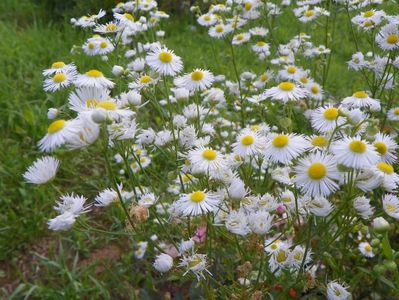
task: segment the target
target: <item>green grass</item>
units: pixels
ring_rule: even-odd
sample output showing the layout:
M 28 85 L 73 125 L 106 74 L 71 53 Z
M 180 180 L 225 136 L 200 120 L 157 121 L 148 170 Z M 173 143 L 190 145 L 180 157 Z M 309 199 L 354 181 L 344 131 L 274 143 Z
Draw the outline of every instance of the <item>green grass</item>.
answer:
M 9 284 L 17 278 L 22 279 L 14 287 L 13 297 L 19 298 L 23 295 L 34 295 L 42 299 L 79 299 L 83 297 L 106 299 L 125 296 L 120 291 L 134 293 L 134 287 L 138 284 L 151 287 L 154 283 L 149 281 L 142 275 L 135 276 L 133 283 L 131 273 L 141 271 L 132 269 L 131 249 L 127 244 L 118 245 L 122 250 L 121 259 L 98 276 L 93 276 L 94 263 L 78 267 L 80 261 L 87 259 L 92 251 L 119 242 L 113 237 L 94 234 L 90 237 L 81 232 L 72 232 L 60 235 L 48 232 L 45 221 L 53 214 L 52 210 L 57 194 L 52 187 L 37 187 L 23 183 L 21 175 L 36 157 L 40 156 L 36 144 L 45 130 L 47 122 L 45 111 L 49 108 L 65 101 L 66 93 L 48 97 L 42 90 L 42 79 L 41 70 L 56 60 L 73 61 L 82 69 L 95 66 L 98 60 L 72 55 L 69 51 L 74 44 L 81 45 L 86 34 L 71 27 L 66 20 L 74 13 L 69 11 L 67 17 L 61 18 L 64 8 L 57 8 L 55 18 L 47 13 L 45 4 L 39 5 L 27 0 L 23 1 L 4 0 L 0 4 L 0 11 L 5 12 L 0 18 L 0 127 L 0 245 L 0 260 L 3 273 L 0 273 L 0 283 Z M 172 20 L 166 27 L 166 44 L 182 57 L 187 71 L 195 67 L 208 68 L 217 74 L 226 74 L 233 80 L 230 52 L 223 41 L 211 41 L 203 29 L 197 28 L 194 34 L 190 28 L 189 17 L 182 20 Z M 338 97 L 346 96 L 354 90 L 365 88 L 361 78 L 348 70 L 345 63 L 355 51 L 350 36 L 341 36 L 331 45 L 334 52 L 327 87 Z M 73 178 L 59 183 L 63 192 L 80 192 L 91 198 L 100 188 L 96 179 L 105 171 L 102 162 L 86 162 L 92 158 L 89 153 L 83 153 L 68 165 L 61 167 L 59 178 Z M 237 49 L 239 72 L 246 71 L 262 72 L 268 65 L 254 61 L 243 49 Z M 282 18 L 277 25 L 277 30 L 273 33 L 279 42 L 287 42 L 295 33 L 286 31 L 292 24 L 291 18 Z M 324 41 L 324 34 L 318 28 L 307 28 L 321 45 Z M 75 11 L 97 10 L 92 1 L 80 6 Z M 45 251 L 39 247 L 42 243 L 50 248 L 45 255 L 33 256 L 32 252 Z M 122 227 L 110 214 L 101 220 Z M 32 258 L 33 262 L 22 262 L 29 271 L 20 270 L 22 259 Z M 346 25 L 338 24 L 338 31 L 347 31 Z M 63 153 L 63 158 L 72 158 L 75 154 Z M 4 295 L 11 297 L 12 292 L 3 289 Z M 45 237 L 55 241 L 49 244 Z M 304 64 L 315 65 L 313 60 Z M 80 190 L 71 190 L 75 186 L 79 186 Z M 146 267 L 138 265 L 143 271 Z M 150 296 L 141 295 L 143 299 Z

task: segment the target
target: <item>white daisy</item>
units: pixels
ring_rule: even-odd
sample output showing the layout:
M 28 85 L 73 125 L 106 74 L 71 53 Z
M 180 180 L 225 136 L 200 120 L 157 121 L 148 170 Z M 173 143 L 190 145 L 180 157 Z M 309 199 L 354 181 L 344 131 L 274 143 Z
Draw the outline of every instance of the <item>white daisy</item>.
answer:
M 374 146 L 376 151 L 381 155 L 381 160 L 388 163 L 392 164 L 393 163 L 397 160 L 396 154 L 398 147 L 398 145 L 389 135 L 381 133 L 377 133 L 374 140 L 373 145 Z
M 76 134 L 79 133 L 81 126 L 81 122 L 76 119 L 74 120 L 70 120 L 66 121 L 66 120 L 61 119 L 52 122 L 47 129 L 47 133 L 38 143 L 39 149 L 46 152 L 50 152 L 58 147 L 64 144 Z
M 371 245 L 367 242 L 361 242 L 358 247 L 359 251 L 366 257 L 371 258 L 375 256 L 374 252 L 373 254 L 373 249 Z
M 43 75 L 45 76 L 49 76 L 58 73 L 70 74 L 68 73 L 77 74 L 76 67 L 73 63 L 67 64 L 66 64 L 62 61 L 56 61 L 58 62 L 54 62 L 51 66 L 51 68 L 43 70 Z
M 251 36 L 250 33 L 240 33 L 238 34 L 237 34 L 233 37 L 232 42 L 233 45 L 240 45 L 249 41 Z
M 345 118 L 339 116 L 339 109 L 330 105 L 325 107 L 320 107 L 313 111 L 311 115 L 311 123 L 313 128 L 321 133 L 325 133 L 333 131 L 336 127 L 341 125 L 345 123 Z
M 375 39 L 380 48 L 384 50 L 390 50 L 397 49 L 399 46 L 399 34 L 398 25 L 393 23 L 389 23 L 389 24 L 384 25 L 376 35 Z
M 188 74 L 182 76 L 175 79 L 175 83 L 177 87 L 184 88 L 185 88 L 190 91 L 196 91 L 203 90 L 209 88 L 212 84 L 214 80 L 214 77 L 212 73 L 206 70 L 198 69 L 194 69 L 194 71 Z
M 229 33 L 233 31 L 233 29 L 230 25 L 218 24 L 217 25 L 210 28 L 208 32 L 211 37 L 218 38 L 222 38 L 226 36 Z
M 340 140 L 333 143 L 332 146 L 333 152 L 338 162 L 348 167 L 357 169 L 362 168 L 368 168 L 376 163 L 380 158 L 377 152 L 375 151 L 373 146 L 359 137 L 345 137 Z
M 110 97 L 110 92 L 108 89 L 104 88 L 87 87 L 83 87 L 77 89 L 69 95 L 68 100 L 70 109 L 75 111 L 79 113 L 84 111 L 88 111 L 92 110 L 96 108 L 99 102 L 107 101 Z
M 105 77 L 104 77 L 103 73 L 97 70 L 93 69 L 83 74 L 78 75 L 74 83 L 78 87 L 85 87 L 106 88 L 112 88 L 114 85 L 114 83 Z
M 248 128 L 243 130 L 236 138 L 236 142 L 232 145 L 234 153 L 243 157 L 255 155 L 262 153 L 264 149 L 266 140 L 257 132 L 251 130 Z
M 71 72 L 57 72 L 51 77 L 44 80 L 43 87 L 44 91 L 47 91 L 54 92 L 63 88 L 67 87 L 73 83 L 76 77 L 76 74 Z
M 383 206 L 384 211 L 390 216 L 396 219 L 399 219 L 399 200 L 397 196 L 393 194 L 386 194 L 383 198 L 382 200 Z
M 212 14 L 206 14 L 202 15 L 197 18 L 197 22 L 202 26 L 204 26 L 208 27 L 214 25 L 216 23 L 218 19 L 216 15 Z
M 173 266 L 173 259 L 170 255 L 163 253 L 162 253 L 158 255 L 157 256 L 153 264 L 154 268 L 158 271 L 162 273 L 164 273 L 170 270 Z
M 399 121 L 399 107 L 395 107 L 391 109 L 387 112 L 387 116 L 388 120 L 393 121 Z
M 78 216 L 89 211 L 91 205 L 85 205 L 87 198 L 71 193 L 73 194 L 68 194 L 60 196 L 60 201 L 56 203 L 58 205 L 54 206 L 54 209 L 61 214 L 63 214 L 67 212 L 71 213 L 75 216 Z
M 177 208 L 180 213 L 184 216 L 193 216 L 207 214 L 207 213 L 215 211 L 222 200 L 223 196 L 220 192 L 218 193 L 202 191 L 195 191 L 188 194 L 182 194 L 180 198 L 177 201 Z
M 215 172 L 219 172 L 226 169 L 226 163 L 221 153 L 211 148 L 201 146 L 189 152 L 187 157 L 191 165 L 192 171 L 195 173 L 204 173 L 212 175 Z
M 65 212 L 65 213 L 58 216 L 54 218 L 49 220 L 47 223 L 50 230 L 59 231 L 65 231 L 70 229 L 75 222 L 76 221 L 76 217 L 73 213 L 69 212 Z
M 342 104 L 344 107 L 353 108 L 362 108 L 366 107 L 376 111 L 380 109 L 380 104 L 379 100 L 371 98 L 365 91 L 356 91 L 351 97 L 347 97 L 343 99 Z
M 262 96 L 266 98 L 270 98 L 273 100 L 279 100 L 285 103 L 291 100 L 294 101 L 307 97 L 307 93 L 304 89 L 297 86 L 292 82 L 285 81 L 280 83 L 277 87 L 273 87 L 265 90 L 262 94 Z
M 273 162 L 279 162 L 285 164 L 290 164 L 294 158 L 298 157 L 301 154 L 307 149 L 309 148 L 309 144 L 305 138 L 300 135 L 294 134 L 293 133 L 287 134 L 276 134 L 274 133 L 269 135 L 268 140 L 266 143 L 265 150 L 264 154 L 266 158 L 271 160 Z
M 46 183 L 54 178 L 57 172 L 59 165 L 59 160 L 50 156 L 46 156 L 36 160 L 27 170 L 23 175 L 26 182 L 36 184 L 42 184 Z
M 108 188 L 100 192 L 95 198 L 95 206 L 99 206 L 104 207 L 110 205 L 110 204 L 118 201 L 118 193 L 113 189 Z
M 183 64 L 181 58 L 175 55 L 172 51 L 165 48 L 157 48 L 149 53 L 146 57 L 146 61 L 150 68 L 162 75 L 174 76 L 182 70 Z
M 342 285 L 335 281 L 331 281 L 333 282 L 328 283 L 327 288 L 327 299 L 330 300 L 347 300 L 350 298 L 351 294 L 347 291 L 346 287 Z
M 295 183 L 305 195 L 309 195 L 313 197 L 320 196 L 326 197 L 338 189 L 338 184 L 335 182 L 341 177 L 336 167 L 336 161 L 333 156 L 319 152 L 315 152 L 300 160 L 295 168 L 296 177 L 293 179 Z
M 188 272 L 192 272 L 196 277 L 198 281 L 201 278 L 205 278 L 204 272 L 206 272 L 210 275 L 213 275 L 206 269 L 207 265 L 207 259 L 205 254 L 194 254 L 190 256 L 183 256 L 179 265 L 179 267 L 184 267 L 187 269 L 183 276 L 187 274 Z

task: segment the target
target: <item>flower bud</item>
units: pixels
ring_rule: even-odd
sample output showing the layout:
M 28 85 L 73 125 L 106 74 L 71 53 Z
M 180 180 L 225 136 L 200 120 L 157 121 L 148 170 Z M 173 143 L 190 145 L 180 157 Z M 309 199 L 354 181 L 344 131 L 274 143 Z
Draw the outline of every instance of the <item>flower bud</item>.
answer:
M 381 233 L 389 230 L 390 228 L 390 226 L 388 222 L 382 217 L 376 217 L 372 222 L 372 226 L 375 231 Z
M 48 119 L 50 119 L 51 120 L 56 118 L 59 112 L 58 109 L 54 108 L 49 108 L 47 114 Z
M 163 253 L 159 255 L 158 255 L 155 260 L 153 264 L 154 268 L 158 271 L 162 273 L 169 271 L 173 266 L 173 259 L 170 255 Z
M 98 124 L 104 123 L 107 119 L 107 114 L 105 110 L 101 108 L 97 108 L 92 112 L 91 117 L 94 122 Z
M 115 76 L 119 76 L 124 72 L 124 68 L 121 66 L 115 65 L 114 67 L 113 65 L 112 72 Z

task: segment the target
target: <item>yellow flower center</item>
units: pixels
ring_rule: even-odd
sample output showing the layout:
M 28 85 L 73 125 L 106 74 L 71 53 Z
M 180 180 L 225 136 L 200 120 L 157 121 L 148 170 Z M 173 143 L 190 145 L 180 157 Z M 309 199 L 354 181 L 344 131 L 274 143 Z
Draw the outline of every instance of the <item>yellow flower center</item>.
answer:
M 313 146 L 321 147 L 325 147 L 326 146 L 328 141 L 327 140 L 325 137 L 321 136 L 317 136 L 313 138 L 311 142 Z
M 370 27 L 374 25 L 374 22 L 370 20 L 363 23 L 365 24 L 362 24 L 366 27 Z
M 349 148 L 352 152 L 358 153 L 360 154 L 365 152 L 366 150 L 366 144 L 364 142 L 356 140 L 355 140 L 351 142 L 350 141 Z
M 244 35 L 242 34 L 238 34 L 236 37 L 237 40 L 240 41 L 244 39 Z
M 274 147 L 281 148 L 285 147 L 288 144 L 289 140 L 288 136 L 283 134 L 281 135 L 279 135 L 273 138 L 272 143 Z
M 287 68 L 287 72 L 291 74 L 292 74 L 296 73 L 296 69 L 297 70 L 294 66 L 290 66 Z
M 386 210 L 389 212 L 395 212 L 396 210 L 396 206 L 392 204 L 388 203 L 386 206 Z
M 260 129 L 260 125 L 256 125 L 258 124 L 254 125 L 251 125 L 250 128 L 251 131 L 259 131 Z
M 338 116 L 339 112 L 337 108 L 333 107 L 330 107 L 325 110 L 323 114 L 324 118 L 330 121 L 336 120 Z
M 364 247 L 364 250 L 367 252 L 372 252 L 372 247 L 368 244 L 367 243 Z
M 318 86 L 312 86 L 310 89 L 310 91 L 314 94 L 318 94 L 320 92 L 320 88 L 319 90 Z
M 57 69 L 59 69 L 65 66 L 65 63 L 61 61 L 57 61 L 59 62 L 54 62 L 51 67 Z
M 374 143 L 374 145 L 375 149 L 376 147 L 376 151 L 382 155 L 385 155 L 387 153 L 388 149 L 387 145 L 385 143 L 381 142 L 378 142 Z
M 146 158 L 145 157 L 141 157 L 140 159 L 140 163 L 142 163 L 146 162 Z
M 301 77 L 299 80 L 300 82 L 304 84 L 308 83 L 308 79 L 305 77 Z
M 364 11 L 363 16 L 368 18 L 369 17 L 373 16 L 374 15 L 374 11 L 370 10 L 365 12 Z
M 106 110 L 116 110 L 117 106 L 117 104 L 111 101 L 102 101 L 97 103 L 97 107 L 102 108 Z
M 147 75 L 143 75 L 140 79 L 140 83 L 145 84 L 149 83 L 153 80 L 152 79 L 151 77 Z
M 215 27 L 215 31 L 219 33 L 223 32 L 224 28 L 222 25 L 218 25 Z
M 61 73 L 58 73 L 54 75 L 53 80 L 55 83 L 59 83 L 63 82 L 67 78 L 65 74 Z
M 261 82 L 262 81 L 264 81 L 268 80 L 268 76 L 266 74 L 262 74 L 260 77 Z
M 386 43 L 392 44 L 396 44 L 399 40 L 399 36 L 396 34 L 392 34 L 388 35 L 386 41 L 388 42 Z
M 353 97 L 360 98 L 367 98 L 368 96 L 368 94 L 366 92 L 362 91 L 358 91 L 354 93 L 353 96 Z
M 246 3 L 245 3 L 244 7 L 246 11 L 247 11 L 251 10 L 252 6 L 252 3 L 248 2 Z
M 112 32 L 117 30 L 117 25 L 113 23 L 109 23 L 111 24 L 107 24 L 105 28 L 106 31 L 108 32 Z
M 290 82 L 281 82 L 278 86 L 280 90 L 287 91 L 292 91 L 294 89 L 295 85 L 294 83 Z
M 296 261 L 300 261 L 303 257 L 303 254 L 301 252 L 297 252 L 294 256 L 294 258 Z
M 172 60 L 172 54 L 166 51 L 164 51 L 159 54 L 159 60 L 161 60 L 161 62 L 166 63 L 170 63 Z
M 253 144 L 254 140 L 253 136 L 249 135 L 244 135 L 241 140 L 241 143 L 246 146 L 248 146 L 252 144 Z
M 49 134 L 53 134 L 61 130 L 65 125 L 66 121 L 64 120 L 57 120 L 53 122 L 49 125 L 47 131 Z
M 312 163 L 308 168 L 308 174 L 311 179 L 315 180 L 319 180 L 325 177 L 326 175 L 327 170 L 325 165 L 324 164 L 319 162 L 314 162 L 316 163 Z
M 217 152 L 215 150 L 209 149 L 205 149 L 207 150 L 204 150 L 202 154 L 203 158 L 207 159 L 208 160 L 214 160 L 217 156 Z
M 211 19 L 212 18 L 208 15 L 205 15 L 204 18 L 205 21 L 210 21 Z
M 200 258 L 195 258 L 190 261 L 188 263 L 189 268 L 192 268 L 196 266 L 202 262 Z
M 131 21 L 134 21 L 134 17 L 130 14 L 129 13 L 125 13 L 124 16 L 125 18 Z
M 93 108 L 97 106 L 98 102 L 98 101 L 92 98 L 90 98 L 86 100 L 86 107 L 89 108 Z
M 201 71 L 198 70 L 191 73 L 191 79 L 195 81 L 199 81 L 203 79 L 204 75 L 205 74 Z
M 394 172 L 394 167 L 393 169 L 392 165 L 382 162 L 381 162 L 376 165 L 379 170 L 387 174 L 393 174 Z
M 308 10 L 305 12 L 305 16 L 308 17 L 310 17 L 314 15 L 314 11 L 312 10 Z
M 191 201 L 198 203 L 204 200 L 205 198 L 205 193 L 201 191 L 195 191 L 197 192 L 193 192 L 190 197 L 191 199 Z
M 93 69 L 91 70 L 90 70 L 87 72 L 85 74 L 90 77 L 94 77 L 96 78 L 103 77 L 103 73 L 97 70 Z
M 184 174 L 182 177 L 182 181 L 185 183 L 190 182 L 192 178 L 192 175 L 190 174 Z
M 271 249 L 276 250 L 278 246 L 276 243 L 274 243 L 271 245 Z
M 258 40 L 257 45 L 261 47 L 266 45 L 267 44 L 263 41 L 259 41 Z
M 102 41 L 100 44 L 101 49 L 102 48 L 106 48 L 108 44 L 106 41 Z
M 287 258 L 287 253 L 283 250 L 279 250 L 277 255 L 276 260 L 277 262 L 282 263 L 286 261 L 288 257 Z
M 393 112 L 394 112 L 394 115 L 399 116 L 399 108 L 395 108 Z
M 92 42 L 88 43 L 88 48 L 90 49 L 94 49 L 95 46 L 94 43 L 90 43 Z

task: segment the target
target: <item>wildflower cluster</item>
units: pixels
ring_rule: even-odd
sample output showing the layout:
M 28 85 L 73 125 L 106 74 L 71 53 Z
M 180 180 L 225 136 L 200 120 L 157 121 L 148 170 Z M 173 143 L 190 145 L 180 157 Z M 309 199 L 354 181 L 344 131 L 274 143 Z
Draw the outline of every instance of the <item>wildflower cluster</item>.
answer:
M 134 254 L 137 260 L 149 258 L 159 273 L 175 273 L 183 280 L 199 280 L 206 295 L 220 292 L 220 297 L 271 294 L 294 297 L 298 294 L 324 295 L 329 299 L 349 299 L 352 291 L 359 293 L 362 278 L 385 285 L 382 294 L 399 285 L 399 273 L 395 262 L 399 255 L 391 247 L 389 233 L 397 229 L 399 210 L 397 162 L 399 107 L 395 104 L 399 63 L 399 17 L 377 9 L 380 1 L 297 1 L 293 5 L 289 1 L 231 0 L 211 5 L 205 13 L 197 7 L 191 8 L 200 27 L 206 28 L 211 44 L 216 38 L 224 43 L 230 54 L 233 79 L 205 68 L 197 60 L 198 68 L 185 71 L 183 59 L 165 44 L 159 22 L 170 17 L 158 9 L 155 0 L 138 0 L 117 4 L 108 23 L 100 22 L 107 14 L 102 10 L 96 15 L 71 20 L 74 26 L 92 29 L 93 34 L 78 48 L 88 56 L 98 56 L 105 62 L 94 69 L 82 70 L 74 63 L 56 62 L 44 72 L 44 91 L 55 93 L 60 90 L 69 91 L 62 106 L 50 109 L 47 132 L 37 145 L 46 156 L 37 160 L 23 175 L 27 182 L 43 185 L 55 178 L 58 168 L 63 165 L 61 148 L 76 152 L 85 149 L 104 162 L 108 176 L 97 180 L 104 189 L 93 191 L 97 194 L 90 202 L 86 197 L 72 193 L 62 195 L 54 208 L 58 215 L 48 221 L 51 230 L 68 230 L 73 226 L 89 230 L 87 213 L 96 206 L 107 210 L 109 206 L 117 206 L 124 214 L 125 228 L 134 242 Z M 334 35 L 339 30 L 338 19 L 348 23 L 356 51 L 346 64 L 363 83 L 346 97 L 337 98 L 335 90 L 326 90 L 333 51 Z M 313 22 L 325 27 L 326 36 L 324 45 L 312 43 L 312 36 L 302 32 L 283 42 L 275 33 L 274 23 L 282 14 L 291 14 L 304 28 Z M 262 65 L 262 73 L 239 70 L 237 50 L 245 51 Z M 367 52 L 360 52 L 361 44 Z

